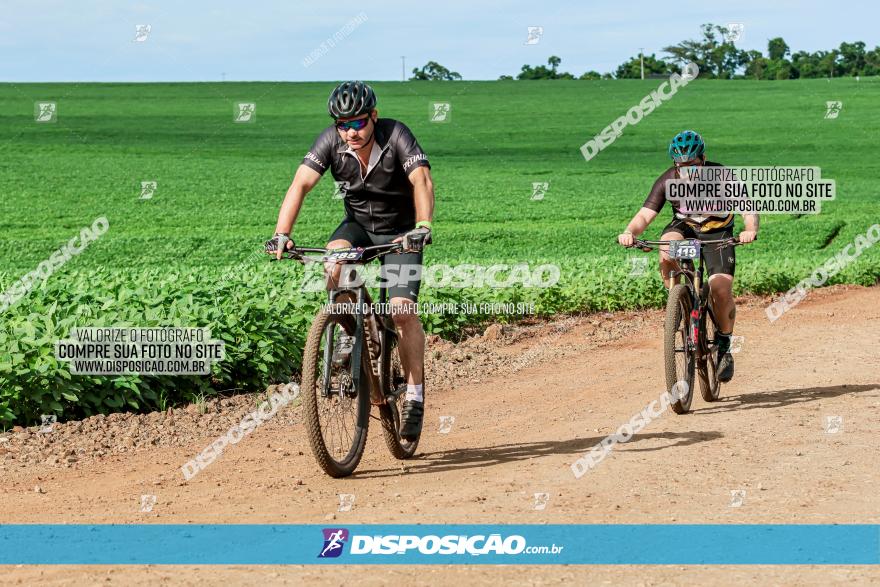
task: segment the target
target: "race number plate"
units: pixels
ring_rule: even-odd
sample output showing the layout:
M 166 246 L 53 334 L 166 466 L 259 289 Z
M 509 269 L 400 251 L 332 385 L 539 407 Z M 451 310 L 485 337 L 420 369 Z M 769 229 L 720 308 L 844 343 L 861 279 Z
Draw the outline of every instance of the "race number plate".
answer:
M 324 256 L 323 261 L 326 262 L 341 262 L 346 263 L 355 262 L 361 259 L 364 253 L 364 248 L 352 248 L 329 252 Z
M 671 241 L 669 247 L 669 257 L 677 259 L 695 259 L 699 257 L 700 247 L 700 241 L 693 239 L 688 240 Z

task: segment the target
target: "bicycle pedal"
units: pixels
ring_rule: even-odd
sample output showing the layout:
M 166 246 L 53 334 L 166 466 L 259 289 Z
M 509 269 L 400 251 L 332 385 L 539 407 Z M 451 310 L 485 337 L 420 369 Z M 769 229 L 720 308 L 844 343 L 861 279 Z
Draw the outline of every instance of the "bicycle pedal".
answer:
M 344 335 L 339 338 L 337 347 L 334 351 L 331 360 L 332 366 L 340 367 L 345 365 L 348 361 L 352 353 L 355 337 Z
M 394 388 L 386 397 L 395 400 L 405 393 L 407 388 L 406 384 L 401 384 Z

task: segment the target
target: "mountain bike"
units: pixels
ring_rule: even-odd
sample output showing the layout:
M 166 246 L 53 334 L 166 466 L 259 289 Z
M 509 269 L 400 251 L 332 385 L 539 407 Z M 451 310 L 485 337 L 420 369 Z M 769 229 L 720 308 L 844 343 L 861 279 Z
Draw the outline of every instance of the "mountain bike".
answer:
M 362 279 L 357 279 L 357 266 L 403 250 L 400 242 L 381 245 L 343 249 L 305 248 L 295 247 L 284 253 L 283 258 L 307 262 L 333 263 L 342 265 L 341 272 L 346 274 L 340 285 L 329 290 L 329 302 L 317 312 L 308 334 L 303 355 L 301 389 L 306 426 L 312 451 L 320 467 L 331 477 L 347 477 L 355 471 L 364 453 L 372 405 L 377 407 L 387 447 L 396 459 L 409 459 L 415 454 L 419 439 L 407 440 L 400 437 L 400 419 L 406 388 L 406 383 L 399 354 L 397 333 L 391 316 L 385 287 L 379 287 L 379 305 L 374 305 Z M 308 257 L 310 253 L 318 253 L 318 258 Z
M 649 252 L 661 245 L 669 245 L 669 258 L 676 261 L 678 269 L 670 273 L 670 284 L 666 309 L 664 336 L 664 351 L 666 386 L 677 400 L 670 404 L 676 414 L 686 414 L 690 409 L 693 397 L 693 386 L 695 374 L 699 377 L 701 397 L 709 403 L 719 400 L 721 383 L 718 379 L 718 342 L 715 337 L 719 331 L 712 303 L 708 280 L 704 280 L 704 252 L 707 246 L 720 248 L 730 245 L 737 246 L 742 244 L 735 238 L 712 240 L 691 239 L 668 241 L 649 241 L 634 239 L 633 247 Z

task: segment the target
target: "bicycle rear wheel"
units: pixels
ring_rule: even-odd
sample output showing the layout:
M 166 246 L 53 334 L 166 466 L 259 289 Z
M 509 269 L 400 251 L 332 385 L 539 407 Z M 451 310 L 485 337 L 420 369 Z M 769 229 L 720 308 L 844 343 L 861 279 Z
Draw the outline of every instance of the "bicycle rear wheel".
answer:
M 707 311 L 703 318 L 704 327 L 701 331 L 704 338 L 703 347 L 703 358 L 698 366 L 701 397 L 707 402 L 713 402 L 719 400 L 721 387 L 717 374 L 718 354 L 717 329 L 713 316 Z
M 676 414 L 683 414 L 689 411 L 692 402 L 695 367 L 695 351 L 690 343 L 689 331 L 690 325 L 691 300 L 689 288 L 683 284 L 677 284 L 670 290 L 667 303 L 665 324 L 664 345 L 666 380 L 667 389 L 676 401 L 670 404 Z
M 352 350 L 347 355 L 340 349 L 343 336 L 354 337 L 356 324 L 354 315 L 333 313 L 326 307 L 319 311 L 308 334 L 303 360 L 302 394 L 305 422 L 312 451 L 318 463 L 327 474 L 333 477 L 344 477 L 352 474 L 361 460 L 366 444 L 370 407 L 368 374 L 363 360 L 360 366 L 360 389 L 354 389 L 354 375 L 356 366 L 352 365 Z M 348 339 L 354 345 L 361 344 L 363 358 L 367 354 L 365 342 Z
M 382 384 L 387 403 L 380 407 L 380 413 L 386 445 L 393 456 L 398 459 L 408 459 L 414 456 L 419 442 L 418 438 L 410 442 L 400 437 L 400 416 L 405 399 L 406 383 L 399 355 L 397 336 L 389 335 L 384 346 Z

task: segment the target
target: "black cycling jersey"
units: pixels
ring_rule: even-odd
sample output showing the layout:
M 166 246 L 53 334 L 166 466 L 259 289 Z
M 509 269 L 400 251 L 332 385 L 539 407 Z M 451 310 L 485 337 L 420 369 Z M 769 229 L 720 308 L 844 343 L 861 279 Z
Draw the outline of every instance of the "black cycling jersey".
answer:
M 375 124 L 375 145 L 380 150 L 378 159 L 373 167 L 363 176 L 360 163 L 355 152 L 350 149 L 334 126 L 325 129 L 319 136 L 303 160 L 303 164 L 322 174 L 329 168 L 334 179 L 343 182 L 346 216 L 368 231 L 377 234 L 399 233 L 413 228 L 415 221 L 415 210 L 412 185 L 407 178 L 418 166 L 430 167 L 428 160 L 412 133 L 402 122 L 381 118 Z
M 687 215 L 681 212 L 671 201 L 674 218 L 682 221 L 696 228 L 701 232 L 716 230 L 732 226 L 734 219 L 734 214 L 723 216 L 701 215 Z M 653 185 L 645 201 L 643 206 L 659 213 L 666 202 L 666 181 L 670 179 L 677 179 L 676 168 L 673 166 L 660 175 Z M 703 165 L 719 167 L 723 164 L 707 161 Z

